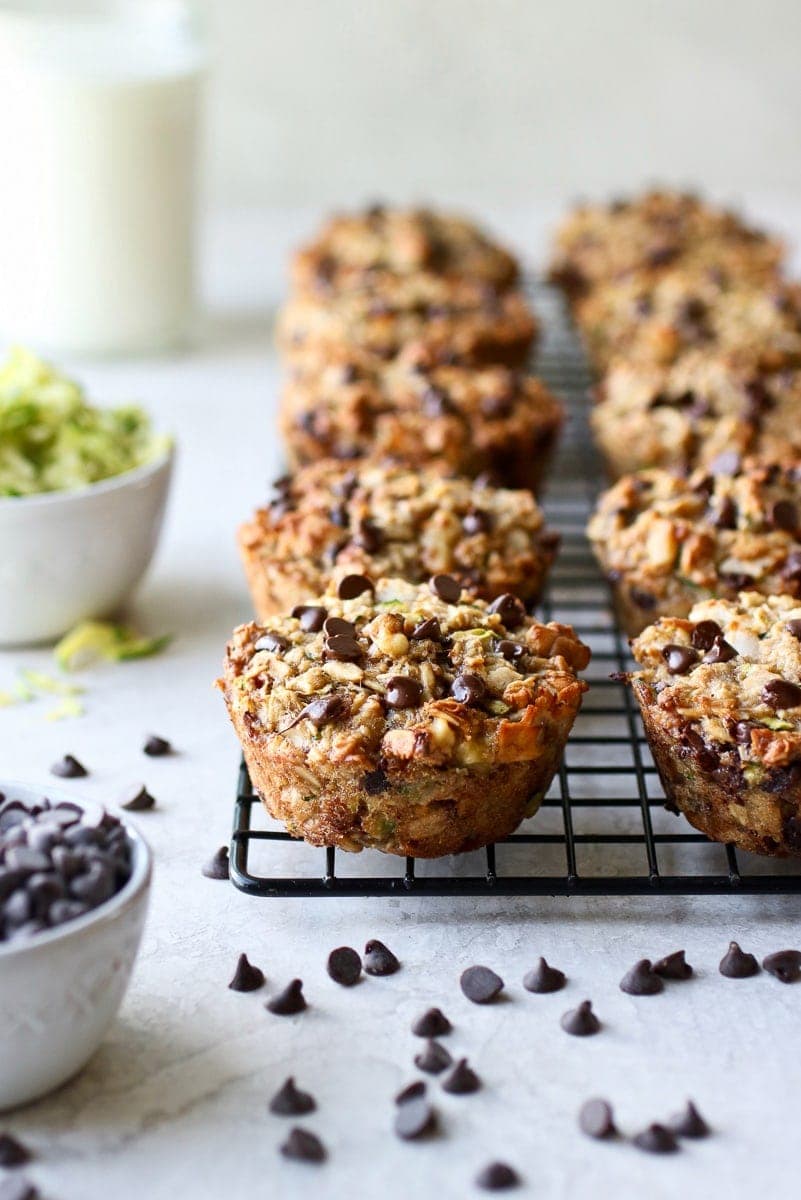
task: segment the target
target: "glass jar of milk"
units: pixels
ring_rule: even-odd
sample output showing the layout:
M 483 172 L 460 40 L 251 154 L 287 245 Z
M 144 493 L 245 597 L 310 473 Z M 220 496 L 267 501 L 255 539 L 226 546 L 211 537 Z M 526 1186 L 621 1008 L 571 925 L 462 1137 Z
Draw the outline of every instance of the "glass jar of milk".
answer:
M 196 145 L 200 83 L 206 63 L 192 8 L 180 0 L 0 0 L 0 339 L 23 342 L 40 351 L 82 355 L 127 355 L 165 349 L 185 339 L 192 315 Z

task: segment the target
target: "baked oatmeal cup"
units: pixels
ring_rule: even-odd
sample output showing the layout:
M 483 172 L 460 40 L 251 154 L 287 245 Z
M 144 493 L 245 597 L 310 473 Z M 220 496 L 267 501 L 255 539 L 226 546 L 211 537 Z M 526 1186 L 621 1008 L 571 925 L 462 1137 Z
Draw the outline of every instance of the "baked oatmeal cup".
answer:
M 569 626 L 533 621 L 518 598 L 508 593 L 491 604 L 465 598 L 455 579 L 439 574 L 423 586 L 350 574 L 300 614 L 272 619 L 268 628 L 253 623 L 237 628 L 230 642 L 220 685 L 256 790 L 271 815 L 283 821 L 289 832 L 315 845 L 334 845 L 354 852 L 370 846 L 393 854 L 432 857 L 472 850 L 506 836 L 537 809 L 552 780 L 587 685 L 576 674 L 588 664 L 590 652 Z

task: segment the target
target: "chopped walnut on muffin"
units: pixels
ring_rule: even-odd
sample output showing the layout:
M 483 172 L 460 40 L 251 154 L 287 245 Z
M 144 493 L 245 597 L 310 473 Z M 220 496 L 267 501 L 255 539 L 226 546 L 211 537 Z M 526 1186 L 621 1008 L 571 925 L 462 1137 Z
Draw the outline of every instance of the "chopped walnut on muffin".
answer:
M 486 284 L 464 279 L 452 280 L 425 272 L 405 276 L 382 275 L 359 286 L 328 297 L 304 292 L 289 299 L 279 315 L 277 333 L 279 348 L 289 361 L 326 354 L 333 348 L 346 347 L 366 352 L 386 360 L 394 358 L 410 341 L 420 341 L 435 350 L 445 350 L 471 366 L 497 362 L 518 368 L 524 364 L 536 339 L 537 323 L 522 293 L 512 290 L 501 293 Z
M 511 254 L 471 221 L 456 215 L 437 212 L 425 208 L 403 209 L 375 205 L 360 213 L 338 214 L 328 220 L 313 240 L 294 254 L 291 263 L 291 280 L 295 290 L 316 292 L 327 295 L 361 285 L 367 277 L 382 272 L 398 275 L 407 275 L 426 272 L 451 278 L 473 279 L 503 290 L 515 282 L 519 273 L 517 263 Z
M 746 591 L 734 601 L 708 599 L 696 605 L 685 619 L 664 617 L 634 641 L 632 650 L 640 669 L 629 676 L 641 710 L 646 734 L 669 802 L 710 838 L 764 855 L 801 855 L 801 600 L 789 595 L 766 596 Z
M 767 595 L 784 592 L 801 598 L 801 471 L 797 468 L 748 462 L 727 475 L 697 470 L 688 478 L 655 469 L 624 477 L 600 497 L 587 531 L 598 561 L 612 583 L 619 619 L 628 634 L 635 635 L 660 616 L 685 617 L 696 602 L 713 597 L 732 599 L 745 588 Z
M 427 347 L 414 342 L 390 365 L 346 348 L 335 349 L 321 361 L 316 359 L 292 364 L 281 398 L 280 421 L 291 464 L 296 466 L 328 457 L 347 459 L 371 457 L 473 477 L 486 474 L 501 486 L 538 489 L 550 463 L 563 420 L 563 408 L 538 378 L 499 365 L 476 369 L 444 361 Z
M 294 615 L 271 619 L 268 627 L 252 624 L 237 628 L 229 645 L 221 687 L 256 790 L 272 815 L 282 820 L 290 832 L 316 845 L 335 845 L 352 851 L 371 846 L 395 854 L 430 857 L 470 850 L 507 836 L 524 817 L 534 814 L 551 782 L 587 685 L 576 676 L 589 662 L 590 652 L 569 626 L 533 621 L 516 595 L 505 594 L 490 604 L 467 597 L 454 577 L 440 573 L 422 586 L 352 574 Z
M 545 527 L 542 512 L 529 491 L 499 489 L 463 478 L 445 478 L 438 473 L 389 464 L 360 463 L 358 467 L 330 458 L 308 466 L 277 482 L 275 499 L 239 529 L 239 545 L 258 620 L 289 611 L 325 590 L 328 582 L 352 573 L 401 578 L 417 584 L 437 573 L 453 574 L 467 594 L 491 600 L 506 592 L 515 592 L 527 606 L 538 600 L 558 546 L 559 536 Z

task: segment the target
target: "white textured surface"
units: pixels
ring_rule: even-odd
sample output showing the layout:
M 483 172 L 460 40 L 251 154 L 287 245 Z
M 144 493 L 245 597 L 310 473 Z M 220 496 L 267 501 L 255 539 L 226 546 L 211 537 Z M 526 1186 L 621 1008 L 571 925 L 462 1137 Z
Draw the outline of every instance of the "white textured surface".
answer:
M 798 899 L 667 900 L 257 901 L 201 877 L 198 867 L 228 835 L 237 750 L 212 684 L 230 627 L 249 610 L 231 538 L 235 524 L 263 495 L 280 462 L 273 419 L 276 375 L 267 320 L 291 223 L 253 219 L 215 226 L 210 243 L 209 292 L 219 305 L 202 348 L 175 359 L 82 369 L 95 392 L 110 400 L 139 396 L 180 439 L 179 461 L 164 543 L 133 614 L 150 632 L 176 631 L 175 644 L 163 657 L 91 672 L 84 719 L 53 724 L 44 721 L 45 703 L 0 711 L 1 774 L 49 784 L 48 764 L 69 750 L 91 767 L 91 778 L 66 785 L 101 799 L 142 778 L 159 799 L 159 809 L 138 819 L 157 857 L 152 910 L 132 988 L 109 1039 L 83 1075 L 51 1099 L 0 1121 L 33 1144 L 39 1158 L 31 1173 L 52 1200 L 173 1200 L 174 1196 L 377 1197 L 465 1197 L 478 1168 L 494 1156 L 509 1160 L 526 1176 L 526 1195 L 558 1198 L 743 1196 L 757 1188 L 785 1192 L 795 1173 L 801 1066 L 797 1053 L 801 987 L 784 987 L 765 975 L 742 983 L 722 980 L 715 967 L 731 936 L 759 955 L 798 942 Z M 444 1135 L 428 1144 L 402 1145 L 390 1133 L 393 1092 L 412 1078 L 410 1020 L 432 1002 L 441 1005 L 456 1026 L 448 1048 L 467 1054 L 486 1084 L 476 1097 L 440 1097 L 436 1081 L 430 1087 L 443 1116 Z M 715 1137 L 661 1160 L 623 1145 L 595 1145 L 576 1131 L 575 1110 L 593 1093 L 610 1097 L 627 1132 L 669 1114 L 691 1095 L 718 1130 Z M 267 1114 L 267 1099 L 290 1072 L 319 1099 L 319 1111 L 305 1120 L 328 1144 L 332 1158 L 322 1169 L 285 1163 L 275 1152 L 290 1123 Z M 367 937 L 383 938 L 404 961 L 400 974 L 343 991 L 326 978 L 325 957 L 336 944 L 362 946 Z M 237 996 L 225 986 L 242 949 L 268 973 L 268 989 L 301 975 L 312 1007 L 300 1017 L 284 1020 L 263 1012 L 266 992 Z M 698 977 L 655 998 L 632 999 L 619 992 L 618 980 L 636 958 L 667 953 L 683 945 Z M 458 991 L 458 972 L 475 961 L 490 964 L 506 978 L 509 1001 L 484 1009 L 471 1006 Z M 569 988 L 554 996 L 529 996 L 519 982 L 540 952 L 569 973 Z M 589 995 L 607 1027 L 593 1040 L 570 1039 L 557 1026 L 561 1012 Z M 46 666 L 44 651 L 0 655 L 0 690 L 20 666 Z M 181 755 L 152 761 L 139 752 L 145 732 L 172 738 Z M 541 226 L 532 213 L 514 226 L 536 246 Z

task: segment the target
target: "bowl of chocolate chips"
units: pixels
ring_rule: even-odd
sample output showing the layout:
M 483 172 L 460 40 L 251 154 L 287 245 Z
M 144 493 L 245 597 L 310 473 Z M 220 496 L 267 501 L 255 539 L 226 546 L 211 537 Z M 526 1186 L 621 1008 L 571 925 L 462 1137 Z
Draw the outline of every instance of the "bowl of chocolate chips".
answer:
M 0 1110 L 18 1106 L 44 1095 L 76 1074 L 96 1050 L 118 1011 L 130 977 L 142 935 L 150 886 L 151 854 L 145 842 L 129 822 L 100 807 L 48 789 L 47 794 L 24 784 L 0 784 Z

